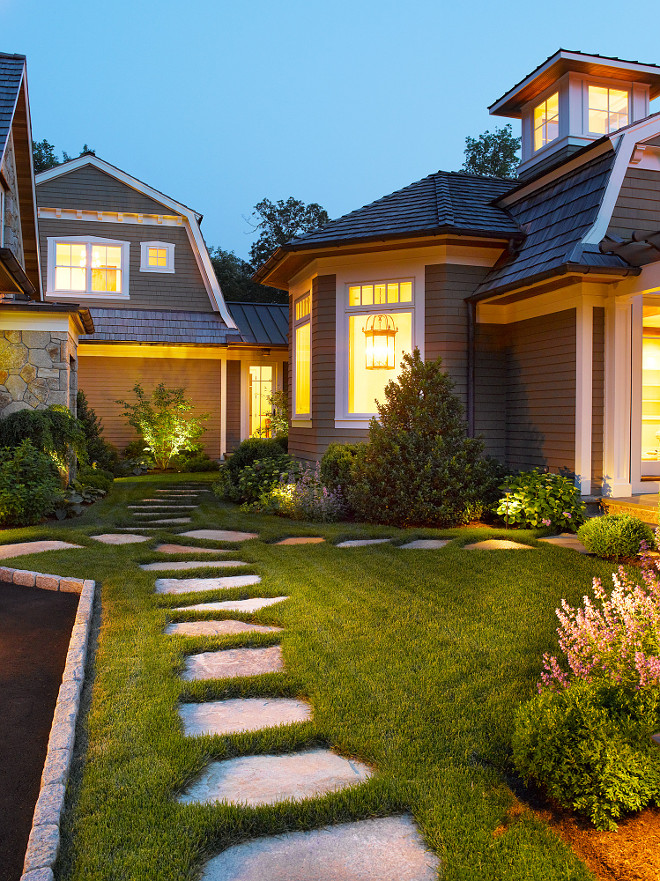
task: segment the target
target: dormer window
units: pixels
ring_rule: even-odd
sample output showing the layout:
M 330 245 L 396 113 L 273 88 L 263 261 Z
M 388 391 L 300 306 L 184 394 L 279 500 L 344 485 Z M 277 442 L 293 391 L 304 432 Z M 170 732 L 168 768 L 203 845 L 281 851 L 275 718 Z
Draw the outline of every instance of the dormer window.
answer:
M 588 86 L 588 122 L 589 132 L 601 135 L 611 133 L 628 124 L 629 118 L 629 90 L 624 90 L 593 85 Z
M 534 151 L 538 150 L 557 138 L 559 134 L 559 93 L 555 92 L 535 107 L 533 116 L 534 134 Z

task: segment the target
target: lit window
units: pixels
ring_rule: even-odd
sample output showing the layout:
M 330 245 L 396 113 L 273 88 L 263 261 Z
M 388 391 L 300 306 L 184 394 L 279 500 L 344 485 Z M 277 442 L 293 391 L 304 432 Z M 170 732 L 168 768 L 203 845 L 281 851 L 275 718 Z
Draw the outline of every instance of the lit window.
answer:
M 614 89 L 590 85 L 588 89 L 589 131 L 598 134 L 607 134 L 627 125 L 629 117 L 628 112 L 629 95 L 627 90 Z
M 385 387 L 390 380 L 395 380 L 398 376 L 403 355 L 413 350 L 413 281 L 388 281 L 349 285 L 347 310 L 348 326 L 348 373 L 347 416 L 362 415 L 368 417 L 376 413 L 376 401 L 383 402 Z
M 97 295 L 114 294 L 127 295 L 126 275 L 127 271 L 129 243 L 98 239 L 84 241 L 73 236 L 70 240 L 62 239 L 49 239 L 48 278 L 48 291 L 53 293 Z
M 296 416 L 310 416 L 311 409 L 311 295 L 307 294 L 295 302 L 294 311 L 295 382 L 294 389 L 294 412 Z
M 554 93 L 534 108 L 533 122 L 534 126 L 534 150 L 538 150 L 558 137 L 559 133 L 559 98 L 558 93 Z
M 141 261 L 140 272 L 174 273 L 174 244 L 163 242 L 141 242 Z
M 258 437 L 269 438 L 271 434 L 271 404 L 273 371 L 272 366 L 266 365 L 249 366 L 250 437 Z

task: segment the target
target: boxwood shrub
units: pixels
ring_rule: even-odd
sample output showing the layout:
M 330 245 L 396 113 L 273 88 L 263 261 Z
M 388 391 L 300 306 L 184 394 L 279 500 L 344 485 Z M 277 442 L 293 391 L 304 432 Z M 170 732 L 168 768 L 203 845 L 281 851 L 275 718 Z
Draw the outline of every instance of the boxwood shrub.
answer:
M 26 526 L 36 524 L 53 511 L 62 498 L 61 485 L 57 470 L 51 457 L 39 450 L 28 440 L 24 440 L 15 447 L 0 449 L 0 526 Z
M 621 558 L 635 557 L 640 551 L 640 546 L 644 541 L 648 548 L 653 548 L 655 543 L 652 528 L 630 514 L 608 514 L 601 517 L 595 517 L 588 520 L 581 526 L 578 532 L 578 536 L 589 552 L 593 553 L 602 558 L 615 561 Z

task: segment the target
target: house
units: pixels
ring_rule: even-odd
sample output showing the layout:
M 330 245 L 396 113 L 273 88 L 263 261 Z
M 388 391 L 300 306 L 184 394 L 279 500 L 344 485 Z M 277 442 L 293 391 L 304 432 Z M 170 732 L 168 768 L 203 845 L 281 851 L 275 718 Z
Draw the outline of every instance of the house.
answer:
M 202 443 L 210 457 L 219 458 L 249 435 L 268 435 L 271 412 L 270 395 L 282 386 L 287 370 L 287 307 L 270 304 L 226 304 L 201 234 L 202 215 L 96 156 L 88 153 L 37 175 L 36 194 L 45 303 L 83 303 L 93 320 L 94 329 L 81 335 L 78 351 L 79 385 L 103 422 L 105 438 L 122 450 L 135 436 L 116 400 L 134 400 L 133 387 L 139 381 L 148 392 L 161 380 L 168 386 L 183 386 L 197 413 L 210 413 Z
M 25 56 L 0 53 L 0 417 L 22 409 L 37 409 L 52 405 L 70 406 L 75 411 L 78 366 L 77 351 L 79 336 L 93 331 L 94 327 L 89 311 L 75 303 L 48 303 L 44 300 L 40 267 L 31 137 L 31 128 Z
M 417 346 L 425 359 L 441 357 L 465 406 L 468 431 L 484 437 L 488 451 L 513 469 L 540 466 L 573 472 L 582 493 L 621 496 L 658 490 L 660 475 L 660 114 L 650 112 L 650 101 L 660 95 L 660 66 L 559 50 L 489 107 L 492 114 L 522 121 L 522 157 L 516 181 L 451 172 L 436 173 L 288 243 L 257 271 L 257 280 L 290 292 L 291 419 L 289 450 L 299 458 L 318 460 L 330 442 L 365 441 L 368 425 L 387 381 L 397 376 L 402 354 Z

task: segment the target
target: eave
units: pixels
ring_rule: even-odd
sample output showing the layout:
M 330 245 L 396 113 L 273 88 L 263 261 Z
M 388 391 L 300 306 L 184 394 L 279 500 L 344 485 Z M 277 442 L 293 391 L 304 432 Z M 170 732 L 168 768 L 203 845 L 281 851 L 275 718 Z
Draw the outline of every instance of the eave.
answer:
M 89 310 L 76 304 L 48 303 L 29 301 L 3 301 L 0 305 L 0 313 L 11 312 L 50 314 L 69 314 L 78 322 L 80 330 L 87 334 L 92 334 L 94 330 L 94 324 Z
M 31 280 L 23 269 L 10 248 L 4 247 L 0 249 L 0 292 L 15 293 L 25 294 L 30 299 L 38 299 L 38 291 Z

